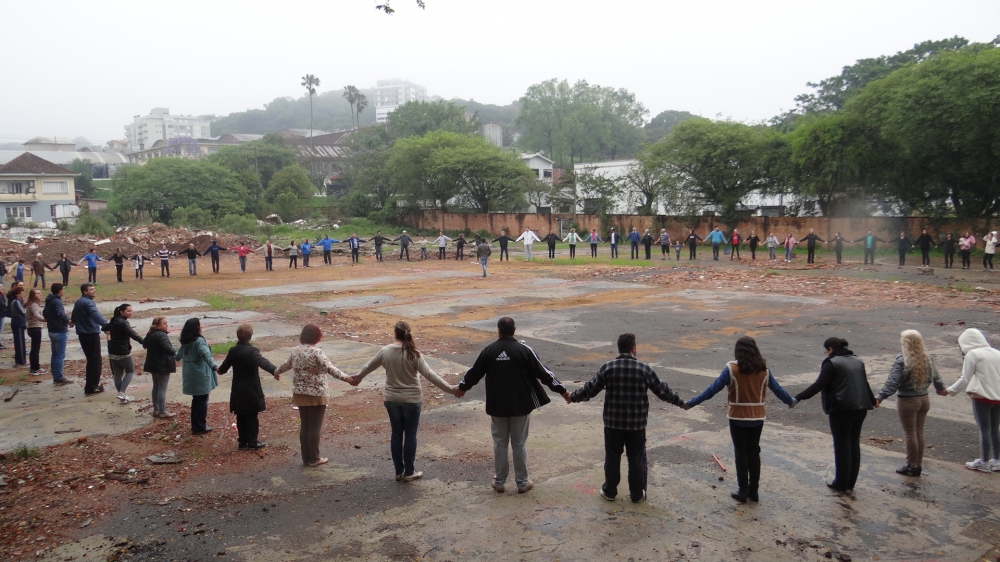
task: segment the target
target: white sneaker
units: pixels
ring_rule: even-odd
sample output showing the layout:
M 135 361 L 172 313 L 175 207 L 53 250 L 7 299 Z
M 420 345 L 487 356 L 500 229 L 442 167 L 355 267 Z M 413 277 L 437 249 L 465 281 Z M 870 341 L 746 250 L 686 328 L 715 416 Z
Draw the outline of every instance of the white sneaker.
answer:
M 975 470 L 988 473 L 993 471 L 991 462 L 988 462 L 981 459 L 977 459 L 970 462 L 966 462 L 965 465 L 968 469 Z
M 990 460 L 990 464 L 992 472 L 1000 472 L 1000 460 L 996 459 Z
M 134 401 L 134 397 L 121 393 L 123 394 L 119 395 L 119 400 L 124 403 L 128 403 Z
M 124 400 L 125 393 L 121 392 L 117 394 L 116 398 L 120 400 Z

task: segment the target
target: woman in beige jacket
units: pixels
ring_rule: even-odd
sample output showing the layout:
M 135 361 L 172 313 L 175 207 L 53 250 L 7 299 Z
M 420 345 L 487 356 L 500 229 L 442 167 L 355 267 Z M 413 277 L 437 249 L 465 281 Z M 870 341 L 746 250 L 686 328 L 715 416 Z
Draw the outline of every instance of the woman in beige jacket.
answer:
M 368 374 L 380 367 L 384 367 L 386 376 L 384 404 L 388 413 L 392 430 L 390 444 L 391 454 L 395 467 L 396 481 L 410 482 L 422 478 L 422 472 L 414 472 L 414 461 L 417 444 L 417 432 L 422 403 L 422 394 L 419 374 L 447 393 L 454 395 L 457 387 L 446 382 L 428 366 L 422 354 L 416 349 L 409 324 L 401 320 L 394 325 L 395 343 L 383 347 L 354 377 L 355 385 Z

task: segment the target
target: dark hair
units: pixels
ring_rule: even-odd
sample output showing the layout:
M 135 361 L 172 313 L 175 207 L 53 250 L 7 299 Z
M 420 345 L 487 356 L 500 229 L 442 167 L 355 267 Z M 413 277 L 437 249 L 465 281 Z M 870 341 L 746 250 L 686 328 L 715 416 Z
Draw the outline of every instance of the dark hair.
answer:
M 631 353 L 632 349 L 636 346 L 636 336 L 632 333 L 625 333 L 618 336 L 617 345 L 619 353 Z
M 513 336 L 515 333 L 515 323 L 513 319 L 509 317 L 503 317 L 498 320 L 497 325 L 498 331 L 501 336 Z
M 417 349 L 414 342 L 409 324 L 401 319 L 394 326 L 395 338 L 401 342 L 404 351 L 408 359 L 415 362 L 421 355 Z
M 847 349 L 849 344 L 848 341 L 842 338 L 834 337 L 830 337 L 824 341 L 823 345 L 824 349 L 832 349 L 836 351 Z
M 318 326 L 311 324 L 304 326 L 300 334 L 300 344 L 313 345 L 319 342 L 323 336 L 321 330 Z
M 63 284 L 59 283 L 52 283 L 51 286 L 51 293 L 53 294 L 57 294 L 61 291 L 63 290 Z
M 180 335 L 180 342 L 182 345 L 196 341 L 201 335 L 201 329 L 200 320 L 197 318 L 189 318 L 185 322 Z
M 123 303 L 114 309 L 113 314 L 113 318 L 122 317 L 125 309 L 131 306 L 131 305 L 127 303 Z
M 80 286 L 81 294 L 85 294 L 89 289 L 89 288 L 94 287 L 94 285 L 90 283 L 85 283 Z
M 766 362 L 762 356 L 754 339 L 748 336 L 743 336 L 738 339 L 735 345 L 734 354 L 739 372 L 746 375 L 758 373 L 767 369 Z
M 246 323 L 240 325 L 237 329 L 236 333 L 238 342 L 245 343 L 249 342 L 252 338 L 253 334 L 253 328 L 251 324 Z
M 24 292 L 24 287 L 19 286 L 15 286 L 7 295 L 8 299 L 15 298 L 17 297 Z

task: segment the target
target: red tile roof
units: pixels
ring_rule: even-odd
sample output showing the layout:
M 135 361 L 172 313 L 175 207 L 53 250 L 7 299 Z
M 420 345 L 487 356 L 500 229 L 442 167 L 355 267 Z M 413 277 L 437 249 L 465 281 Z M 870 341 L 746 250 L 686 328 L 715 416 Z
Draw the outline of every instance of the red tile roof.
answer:
M 0 167 L 0 175 L 54 175 L 71 176 L 76 174 L 68 169 L 64 168 L 28 152 L 26 152 Z

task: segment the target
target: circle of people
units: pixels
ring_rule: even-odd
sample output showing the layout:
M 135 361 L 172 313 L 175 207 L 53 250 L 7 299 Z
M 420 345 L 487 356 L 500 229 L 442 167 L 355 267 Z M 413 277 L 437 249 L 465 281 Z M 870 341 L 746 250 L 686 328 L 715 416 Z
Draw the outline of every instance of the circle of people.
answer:
M 602 365 L 590 381 L 571 393 L 528 344 L 515 338 L 515 320 L 505 316 L 497 322 L 498 339 L 485 347 L 457 385 L 450 384 L 431 369 L 415 343 L 410 325 L 402 319 L 393 325 L 395 342 L 381 348 L 356 374 L 348 375 L 334 365 L 319 345 L 323 335 L 320 327 L 306 324 L 288 358 L 276 367 L 252 345 L 253 327 L 246 323 L 236 329 L 237 342 L 218 365 L 195 317 L 185 321 L 177 350 L 171 345 L 167 318 L 155 317 L 144 337 L 131 328 L 132 307 L 126 303 L 116 307 L 111 321 L 104 320 L 96 305 L 94 284 L 85 283 L 69 317 L 62 304 L 63 284 L 55 283 L 41 308 L 39 291 L 33 288 L 28 298 L 28 317 L 47 326 L 52 344 L 52 373 L 54 384 L 69 384 L 63 375 L 67 328 L 74 326 L 86 359 L 85 395 L 102 393 L 100 334 L 107 334 L 107 352 L 118 400 L 131 402 L 127 389 L 136 370 L 131 354 L 133 340 L 147 350 L 142 369 L 152 377 L 152 417 L 174 418 L 166 409 L 166 390 L 177 361 L 182 361 L 182 393 L 191 396 L 190 422 L 192 435 L 205 435 L 213 430 L 207 424 L 209 394 L 218 384 L 218 376 L 233 371 L 229 408 L 236 417 L 239 449 L 260 449 L 258 413 L 266 409 L 259 371 L 264 370 L 279 381 L 282 373 L 292 371 L 292 405 L 299 410 L 301 459 L 305 467 L 325 464 L 329 459 L 320 455 L 320 437 L 325 411 L 330 402 L 328 375 L 355 387 L 377 368 L 385 370 L 384 403 L 391 426 L 390 450 L 397 482 L 411 482 L 423 476 L 414 466 L 422 401 L 421 376 L 443 391 L 460 399 L 482 380 L 485 387 L 485 413 L 490 416 L 494 450 L 494 475 L 491 488 L 504 494 L 512 456 L 516 491 L 523 494 L 534 487 L 526 466 L 530 413 L 551 402 L 542 385 L 570 403 L 588 401 L 604 391 L 605 481 L 597 493 L 611 502 L 619 496 L 621 454 L 626 454 L 628 494 L 633 503 L 647 499 L 646 429 L 649 407 L 648 392 L 687 411 L 725 390 L 738 487 L 731 495 L 738 502 L 758 501 L 761 472 L 760 439 L 766 415 L 767 390 L 790 407 L 821 393 L 822 409 L 828 415 L 833 442 L 835 477 L 825 485 L 839 493 L 851 493 L 857 481 L 861 462 L 860 435 L 868 412 L 897 394 L 897 411 L 905 436 L 906 463 L 895 472 L 907 477 L 919 477 L 923 471 L 924 425 L 930 407 L 929 390 L 932 385 L 939 395 L 968 394 L 980 435 L 980 457 L 964 464 L 967 468 L 985 473 L 1000 472 L 1000 355 L 978 329 L 966 329 L 957 340 L 964 360 L 960 378 L 947 389 L 917 330 L 901 332 L 900 350 L 878 395 L 872 392 L 863 360 L 853 353 L 846 340 L 834 336 L 822 342 L 825 352 L 816 381 L 793 397 L 778 383 L 753 338 L 745 336 L 736 340 L 732 358 L 705 391 L 685 401 L 647 364 L 638 359 L 636 335 L 627 332 L 617 338 L 618 357 Z M 10 297 L 17 301 L 24 287 L 15 286 Z M 33 350 L 32 367 L 37 367 L 37 350 Z

